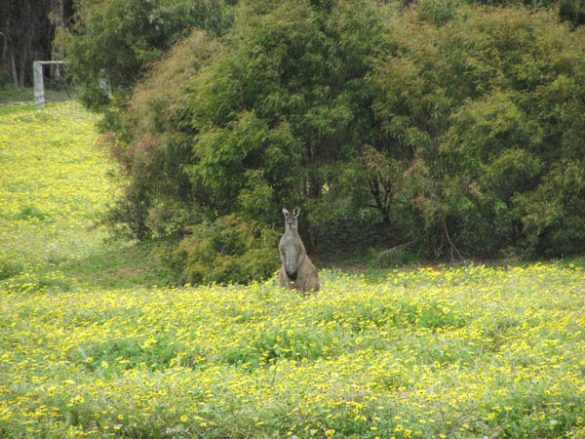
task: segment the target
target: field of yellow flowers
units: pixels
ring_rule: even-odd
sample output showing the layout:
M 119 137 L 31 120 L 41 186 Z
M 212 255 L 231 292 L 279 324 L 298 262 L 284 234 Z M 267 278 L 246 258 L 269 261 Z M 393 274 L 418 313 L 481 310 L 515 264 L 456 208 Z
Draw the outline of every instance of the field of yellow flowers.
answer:
M 116 194 L 108 174 L 112 170 L 108 167 L 104 151 L 99 151 L 96 145 L 95 117 L 83 111 L 76 104 L 69 103 L 52 106 L 49 110 L 36 111 L 32 105 L 0 106 L 0 278 L 12 277 L 12 288 L 24 291 L 28 289 L 38 289 L 39 284 L 62 286 L 67 283 L 58 269 L 61 263 L 69 259 L 87 257 L 101 246 L 106 233 L 103 227 L 94 227 L 97 218 Z
M 105 231 L 92 225 L 117 193 L 106 156 L 96 145 L 95 118 L 73 103 L 64 103 L 39 112 L 23 106 L 0 112 L 0 437 L 265 438 L 373 438 L 562 437 L 585 438 L 585 271 L 580 261 L 494 267 L 478 266 L 391 271 L 377 281 L 328 269 L 322 272 L 322 292 L 308 298 L 277 288 L 274 281 L 246 286 L 100 288 L 61 268 L 103 250 Z

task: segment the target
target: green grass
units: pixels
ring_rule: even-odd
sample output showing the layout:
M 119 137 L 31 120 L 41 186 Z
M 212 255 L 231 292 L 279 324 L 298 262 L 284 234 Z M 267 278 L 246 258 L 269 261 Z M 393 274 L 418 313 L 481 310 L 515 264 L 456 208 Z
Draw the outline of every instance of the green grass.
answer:
M 85 284 L 101 288 L 126 288 L 134 286 L 170 285 L 174 283 L 176 275 L 164 262 L 164 248 L 160 243 L 152 242 L 144 243 L 112 243 L 84 258 L 66 262 L 59 267 L 65 274 L 75 277 Z
M 96 143 L 95 118 L 73 103 L 60 103 L 38 111 L 25 104 L 0 114 L 0 423 L 0 437 L 19 438 L 108 437 L 149 438 L 270 438 L 355 437 L 360 438 L 585 437 L 585 294 L 585 264 L 583 259 L 543 263 L 476 265 L 449 267 L 395 266 L 391 271 L 364 262 L 367 273 L 347 274 L 335 267 L 320 271 L 322 291 L 308 298 L 277 288 L 275 279 L 246 286 L 170 287 L 172 274 L 163 267 L 160 244 L 113 241 L 98 220 L 119 192 L 119 183 L 102 147 Z
M 18 103 L 20 104 L 14 104 L 0 105 L 0 117 L 2 117 L 8 115 L 12 113 L 18 113 L 22 112 L 26 110 L 33 110 L 34 108 L 34 104 L 22 104 Z
M 7 84 L 0 88 L 0 103 L 15 103 L 30 102 L 34 100 L 34 90 L 31 88 L 25 88 L 17 86 L 13 84 Z
M 16 86 L 12 84 L 7 84 L 0 88 L 0 104 L 5 106 L 17 104 L 20 105 L 27 102 L 34 103 L 34 88 Z M 47 102 L 51 103 L 69 100 L 75 95 L 75 90 L 55 89 L 49 87 L 45 89 L 45 98 Z M 0 106 L 0 116 L 2 113 L 2 109 Z

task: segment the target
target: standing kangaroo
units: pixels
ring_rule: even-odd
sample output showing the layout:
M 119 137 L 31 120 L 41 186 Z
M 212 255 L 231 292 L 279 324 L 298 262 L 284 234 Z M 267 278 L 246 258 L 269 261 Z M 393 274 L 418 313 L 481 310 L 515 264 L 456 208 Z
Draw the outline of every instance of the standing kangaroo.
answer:
M 304 245 L 298 233 L 298 217 L 300 213 L 300 208 L 295 208 L 291 214 L 286 208 L 282 208 L 285 220 L 285 232 L 282 237 L 279 244 L 279 248 L 282 264 L 279 276 L 279 285 L 290 289 L 295 288 L 302 293 L 319 291 L 320 287 L 318 274 L 316 269 L 306 252 Z

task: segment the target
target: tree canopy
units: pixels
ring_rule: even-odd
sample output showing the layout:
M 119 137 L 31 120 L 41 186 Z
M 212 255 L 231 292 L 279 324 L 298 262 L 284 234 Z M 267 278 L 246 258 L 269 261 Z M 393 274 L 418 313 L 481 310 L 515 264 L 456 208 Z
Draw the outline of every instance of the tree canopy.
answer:
M 59 35 L 58 43 L 67 53 L 71 68 L 80 86 L 80 98 L 91 108 L 104 109 L 112 101 L 125 100 L 136 82 L 142 79 L 150 64 L 162 58 L 172 45 L 178 42 L 189 34 L 191 28 L 197 27 L 219 35 L 230 25 L 230 16 L 229 9 L 222 0 L 127 0 L 123 1 L 109 0 L 76 0 L 76 12 L 72 25 Z

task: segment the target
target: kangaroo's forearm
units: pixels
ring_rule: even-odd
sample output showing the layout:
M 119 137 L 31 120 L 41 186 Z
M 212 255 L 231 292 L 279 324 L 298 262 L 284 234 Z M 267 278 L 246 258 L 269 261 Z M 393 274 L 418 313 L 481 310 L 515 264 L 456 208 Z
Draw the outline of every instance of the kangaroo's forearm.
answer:
M 301 253 L 300 251 L 297 257 L 297 267 L 301 267 L 304 261 L 306 254 L 306 252 L 302 251 Z

